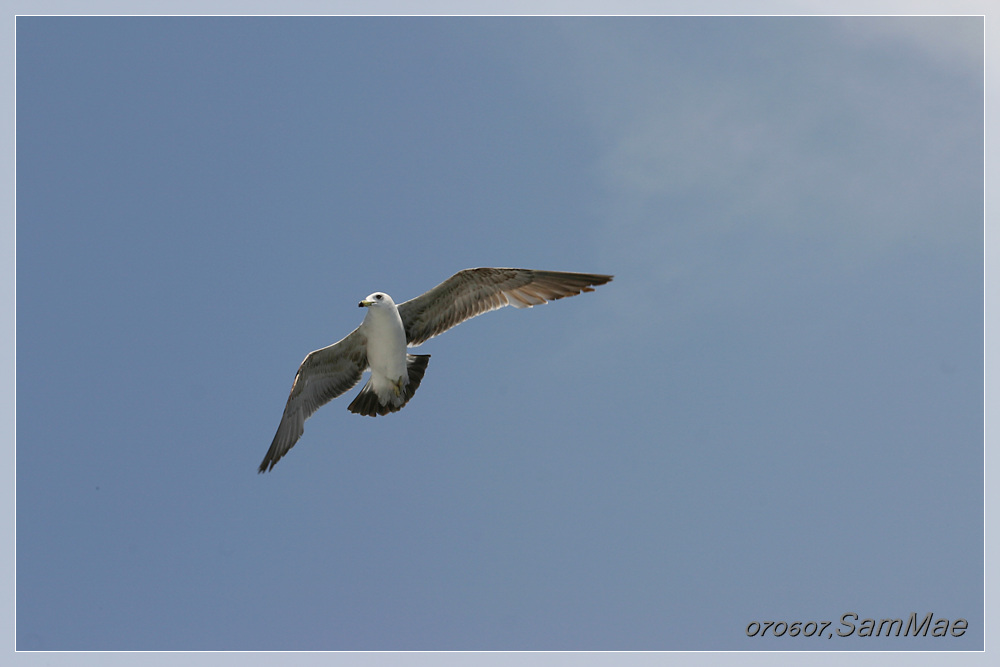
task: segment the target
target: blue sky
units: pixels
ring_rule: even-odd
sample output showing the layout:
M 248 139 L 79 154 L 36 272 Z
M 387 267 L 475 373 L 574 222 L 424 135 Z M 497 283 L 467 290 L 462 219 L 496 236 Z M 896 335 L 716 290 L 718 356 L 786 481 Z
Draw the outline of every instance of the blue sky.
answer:
M 18 649 L 113 650 L 709 650 L 977 650 L 983 648 L 983 55 L 981 18 L 21 18 L 17 20 L 17 640 Z M 419 391 L 403 412 L 373 421 L 346 412 L 351 392 L 309 419 L 304 437 L 269 475 L 256 475 L 303 355 L 337 340 L 360 323 L 357 300 L 378 289 L 402 302 L 472 265 L 615 273 L 615 281 L 588 294 L 527 311 L 503 310 L 475 319 L 418 348 L 433 356 Z M 962 639 L 748 638 L 752 621 L 906 617 L 913 612 L 970 622 Z

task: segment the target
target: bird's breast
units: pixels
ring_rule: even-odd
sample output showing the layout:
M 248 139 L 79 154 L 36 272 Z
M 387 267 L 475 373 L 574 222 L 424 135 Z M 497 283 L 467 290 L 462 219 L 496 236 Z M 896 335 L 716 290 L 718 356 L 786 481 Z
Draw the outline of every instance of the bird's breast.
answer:
M 363 326 L 367 341 L 367 354 L 369 366 L 382 376 L 393 380 L 406 376 L 406 362 L 407 348 L 405 331 L 398 313 L 393 309 L 373 309 L 366 315 Z

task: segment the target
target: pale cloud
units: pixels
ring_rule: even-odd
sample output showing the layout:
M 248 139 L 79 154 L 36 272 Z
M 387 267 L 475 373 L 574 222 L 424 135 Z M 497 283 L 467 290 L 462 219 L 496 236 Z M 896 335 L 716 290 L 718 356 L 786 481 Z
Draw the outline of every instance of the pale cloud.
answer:
M 589 24 L 568 29 L 547 74 L 558 77 L 603 150 L 594 167 L 604 190 L 602 217 L 608 222 L 602 246 L 609 265 L 624 266 L 642 284 L 670 297 L 676 317 L 743 301 L 749 295 L 777 289 L 796 290 L 796 271 L 821 281 L 878 264 L 882 258 L 915 249 L 959 248 L 974 263 L 981 231 L 981 97 L 972 48 L 962 40 L 974 38 L 973 22 L 878 21 L 834 19 L 787 20 L 761 34 L 762 23 L 727 23 L 723 32 L 710 20 L 697 26 L 710 48 L 688 41 L 663 21 L 598 32 Z
M 981 143 L 981 120 L 975 97 L 976 82 L 961 74 L 930 70 L 915 62 L 917 53 L 899 59 L 885 40 L 906 40 L 943 59 L 974 50 L 962 46 L 973 22 L 935 24 L 923 21 L 846 21 L 848 39 L 840 38 L 837 18 L 814 32 L 828 44 L 802 54 L 800 38 L 766 44 L 774 59 L 734 75 L 719 67 L 706 67 L 694 59 L 680 67 L 670 62 L 676 55 L 649 42 L 627 40 L 602 44 L 598 77 L 612 73 L 614 95 L 586 99 L 582 105 L 606 148 L 598 167 L 614 209 L 614 227 L 620 229 L 623 217 L 642 216 L 655 228 L 663 220 L 655 212 L 696 206 L 711 217 L 702 224 L 717 231 L 733 225 L 756 224 L 772 231 L 803 232 L 803 227 L 841 217 L 835 226 L 819 231 L 878 245 L 912 237 L 938 243 L 955 239 L 954 230 L 929 215 L 945 200 L 967 189 L 970 176 L 955 159 Z M 754 32 L 748 29 L 742 38 L 754 40 Z M 870 42 L 859 45 L 857 35 Z
M 840 27 L 848 34 L 853 35 L 860 41 L 875 44 L 883 44 L 888 40 L 896 42 L 903 48 L 916 49 L 945 66 L 964 69 L 981 75 L 984 52 L 984 19 L 980 17 L 957 17 L 912 16 L 908 17 L 874 17 L 863 20 L 843 20 Z

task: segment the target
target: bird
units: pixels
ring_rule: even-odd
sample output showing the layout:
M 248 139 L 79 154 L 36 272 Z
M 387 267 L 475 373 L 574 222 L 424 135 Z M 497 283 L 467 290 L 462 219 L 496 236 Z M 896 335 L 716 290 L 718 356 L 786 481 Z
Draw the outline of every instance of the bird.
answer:
M 526 308 L 586 292 L 613 279 L 612 275 L 509 268 L 482 268 L 463 269 L 424 294 L 397 305 L 386 292 L 374 292 L 357 304 L 367 309 L 362 324 L 337 343 L 309 353 L 298 368 L 276 434 L 257 472 L 268 472 L 295 445 L 304 432 L 304 422 L 322 406 L 353 388 L 362 378 L 364 372 L 370 370 L 370 378 L 347 408 L 353 413 L 373 417 L 396 413 L 412 398 L 424 376 L 430 355 L 409 354 L 408 350 L 475 316 L 509 305 Z

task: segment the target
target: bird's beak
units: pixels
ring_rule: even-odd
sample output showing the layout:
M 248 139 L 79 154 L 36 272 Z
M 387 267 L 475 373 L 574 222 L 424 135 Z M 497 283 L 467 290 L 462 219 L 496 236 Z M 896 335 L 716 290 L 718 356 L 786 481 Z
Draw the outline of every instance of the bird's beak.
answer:
M 359 302 L 358 306 L 361 307 L 368 307 L 373 305 L 375 303 L 372 301 L 367 300 L 363 300 Z

